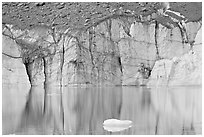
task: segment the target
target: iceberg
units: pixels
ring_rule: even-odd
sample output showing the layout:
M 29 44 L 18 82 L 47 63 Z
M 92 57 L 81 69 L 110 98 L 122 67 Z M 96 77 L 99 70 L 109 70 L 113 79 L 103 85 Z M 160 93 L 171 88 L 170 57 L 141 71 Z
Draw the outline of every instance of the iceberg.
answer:
M 118 132 L 129 128 L 132 127 L 132 121 L 128 120 L 124 120 L 112 119 L 108 119 L 104 121 L 103 126 L 104 130 L 111 132 Z

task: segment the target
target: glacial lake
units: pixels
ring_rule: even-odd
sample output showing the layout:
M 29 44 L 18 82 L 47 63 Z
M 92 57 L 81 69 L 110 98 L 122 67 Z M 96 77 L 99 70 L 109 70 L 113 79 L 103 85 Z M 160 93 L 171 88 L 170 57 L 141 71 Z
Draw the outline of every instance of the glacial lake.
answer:
M 144 87 L 66 87 L 37 87 L 27 88 L 22 85 L 3 85 L 2 90 L 2 134 L 26 134 L 30 135 L 35 134 L 45 135 L 43 134 L 54 135 L 107 135 L 150 135 L 155 134 L 170 135 L 174 134 L 178 135 L 183 134 L 202 134 L 202 86 L 154 87 L 150 88 Z M 116 132 L 106 131 L 103 126 L 103 122 L 108 119 L 128 120 L 132 122 L 132 126 L 124 130 Z

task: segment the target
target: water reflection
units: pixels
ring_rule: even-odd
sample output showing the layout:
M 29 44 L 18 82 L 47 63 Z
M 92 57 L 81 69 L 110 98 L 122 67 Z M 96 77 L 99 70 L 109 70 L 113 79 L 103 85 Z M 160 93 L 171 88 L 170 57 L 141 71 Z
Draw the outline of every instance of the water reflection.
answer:
M 201 87 L 177 87 L 171 88 L 165 87 L 155 88 L 139 87 L 141 88 L 133 87 L 100 87 L 90 88 L 74 87 L 70 88 L 54 87 L 33 87 L 29 90 L 17 89 L 14 87 L 5 86 L 3 89 L 3 107 L 2 124 L 3 134 L 74 134 L 72 135 L 79 134 L 201 134 L 202 120 L 202 114 Z M 123 131 L 113 133 L 103 130 L 103 120 L 110 119 L 131 120 L 133 123 L 132 127 Z

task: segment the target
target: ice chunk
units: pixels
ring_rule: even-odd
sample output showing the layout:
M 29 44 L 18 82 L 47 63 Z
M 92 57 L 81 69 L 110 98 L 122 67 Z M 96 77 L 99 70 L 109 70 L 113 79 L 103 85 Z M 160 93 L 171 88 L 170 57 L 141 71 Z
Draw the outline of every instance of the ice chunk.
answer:
M 112 132 L 116 132 L 124 130 L 129 128 L 132 127 L 132 121 L 128 120 L 124 120 L 112 119 L 107 119 L 109 120 L 105 120 L 103 124 L 104 130 L 106 130 Z

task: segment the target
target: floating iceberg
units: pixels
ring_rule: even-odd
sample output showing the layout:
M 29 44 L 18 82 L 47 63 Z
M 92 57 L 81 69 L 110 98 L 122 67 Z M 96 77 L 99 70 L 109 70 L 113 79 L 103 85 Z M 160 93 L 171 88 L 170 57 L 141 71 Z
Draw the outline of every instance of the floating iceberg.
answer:
M 109 120 L 105 120 L 103 124 L 104 131 L 105 130 L 112 132 L 118 132 L 129 128 L 132 127 L 132 121 L 128 120 L 124 120 L 112 119 L 107 119 Z

